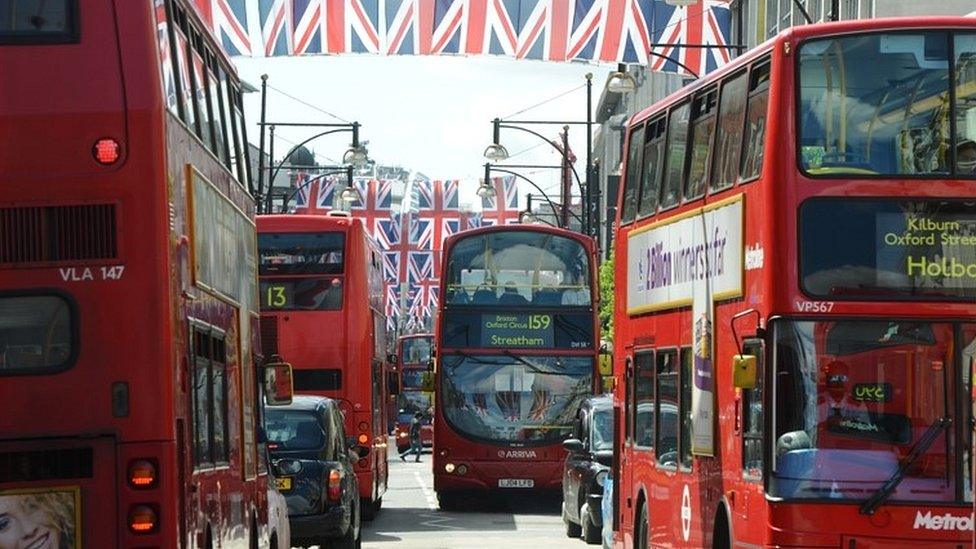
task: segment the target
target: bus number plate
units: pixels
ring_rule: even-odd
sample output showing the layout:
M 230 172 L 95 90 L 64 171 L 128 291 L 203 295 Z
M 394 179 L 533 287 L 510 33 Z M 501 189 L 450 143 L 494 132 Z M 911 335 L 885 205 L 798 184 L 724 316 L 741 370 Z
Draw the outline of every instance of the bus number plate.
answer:
M 534 485 L 534 479 L 499 479 L 498 484 L 499 488 L 532 488 Z
M 280 491 L 289 491 L 292 487 L 292 478 L 275 478 L 276 488 Z

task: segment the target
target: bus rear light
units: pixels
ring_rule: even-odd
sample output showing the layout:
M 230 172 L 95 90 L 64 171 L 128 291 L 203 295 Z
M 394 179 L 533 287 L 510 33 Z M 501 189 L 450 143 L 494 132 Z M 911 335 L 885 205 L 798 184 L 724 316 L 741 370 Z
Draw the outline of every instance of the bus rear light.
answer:
M 327 500 L 334 502 L 338 502 L 341 495 L 341 475 L 340 471 L 336 469 L 333 469 L 329 472 L 327 490 Z
M 138 534 L 148 534 L 153 533 L 157 530 L 158 524 L 158 520 L 157 513 L 154 507 L 149 505 L 135 505 L 130 508 L 128 518 L 128 526 L 131 532 Z
M 365 459 L 360 459 L 357 463 L 358 466 L 362 469 L 366 469 L 368 466 L 368 461 Z
M 367 434 L 363 433 L 358 436 L 358 442 L 363 445 L 366 445 L 369 441 L 369 437 Z
M 363 421 L 358 424 L 358 426 L 359 430 L 363 432 L 368 432 L 369 430 L 369 426 L 367 422 Z
M 94 143 L 92 151 L 94 157 L 97 162 L 103 165 L 110 165 L 116 162 L 120 158 L 121 150 L 121 146 L 118 141 L 112 138 L 101 138 Z
M 144 459 L 138 459 L 130 462 L 127 476 L 129 484 L 132 488 L 141 489 L 149 489 L 154 488 L 157 484 L 157 477 L 158 477 L 156 464 L 152 460 Z

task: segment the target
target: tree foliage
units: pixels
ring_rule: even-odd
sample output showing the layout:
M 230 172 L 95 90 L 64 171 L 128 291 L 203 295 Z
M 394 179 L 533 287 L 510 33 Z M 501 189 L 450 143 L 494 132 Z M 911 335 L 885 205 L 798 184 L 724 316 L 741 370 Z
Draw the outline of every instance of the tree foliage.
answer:
M 609 258 L 600 265 L 599 272 L 600 306 L 599 311 L 599 315 L 601 327 L 601 340 L 613 343 L 614 281 L 614 255 L 612 251 Z

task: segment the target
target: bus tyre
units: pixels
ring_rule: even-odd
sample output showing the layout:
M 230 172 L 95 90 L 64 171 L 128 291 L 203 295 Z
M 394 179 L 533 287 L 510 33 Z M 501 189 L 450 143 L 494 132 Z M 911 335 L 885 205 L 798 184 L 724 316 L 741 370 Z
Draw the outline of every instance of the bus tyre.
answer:
M 583 540 L 588 544 L 601 544 L 602 533 L 601 529 L 594 525 L 590 515 L 588 503 L 584 503 L 581 507 L 579 513 L 582 535 Z
M 580 525 L 571 521 L 567 515 L 565 500 L 562 505 L 562 519 L 564 523 L 566 536 L 572 538 L 576 538 L 580 537 L 582 533 L 582 529 Z
M 361 500 L 360 505 L 363 520 L 370 521 L 374 520 L 378 513 L 382 505 L 382 496 L 375 501 Z
M 712 549 L 728 549 L 731 547 L 730 532 L 727 514 L 721 505 L 715 520 L 713 537 L 712 538 Z
M 638 519 L 636 526 L 636 530 L 634 539 L 635 549 L 649 549 L 648 538 L 648 514 L 646 505 L 642 503 L 639 510 Z

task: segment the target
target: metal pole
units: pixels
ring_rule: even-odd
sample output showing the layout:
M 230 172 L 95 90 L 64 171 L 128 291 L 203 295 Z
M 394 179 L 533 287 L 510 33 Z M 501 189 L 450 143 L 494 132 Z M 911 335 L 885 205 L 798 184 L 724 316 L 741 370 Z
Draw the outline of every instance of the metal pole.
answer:
M 265 209 L 264 213 L 272 213 L 273 201 L 273 191 L 274 183 L 273 178 L 270 178 L 268 184 L 268 189 L 265 198 Z M 269 160 L 272 165 L 274 165 L 274 142 L 275 126 L 271 125 L 269 129 Z
M 839 10 L 840 12 L 839 0 L 831 0 L 831 12 L 829 16 L 829 21 L 839 21 Z
M 569 211 L 571 196 L 571 184 L 569 164 L 568 126 L 564 126 L 561 135 L 562 138 L 563 156 L 562 187 L 561 200 L 561 226 L 569 228 Z
M 264 168 L 265 129 L 267 88 L 267 83 L 268 75 L 264 74 L 260 76 L 262 81 L 261 88 L 261 120 L 259 144 L 258 167 L 257 210 L 261 214 L 261 200 L 263 199 L 264 185 Z
M 598 249 L 599 247 L 599 236 L 598 227 L 595 231 L 593 225 L 599 226 L 598 214 L 593 211 L 593 193 L 592 168 L 592 73 L 586 73 L 586 99 L 587 103 L 586 108 L 586 165 L 585 169 L 586 189 L 585 196 L 583 199 L 584 214 L 583 218 L 584 222 L 584 233 L 596 236 Z

